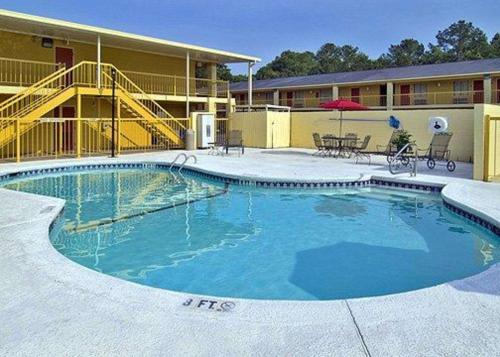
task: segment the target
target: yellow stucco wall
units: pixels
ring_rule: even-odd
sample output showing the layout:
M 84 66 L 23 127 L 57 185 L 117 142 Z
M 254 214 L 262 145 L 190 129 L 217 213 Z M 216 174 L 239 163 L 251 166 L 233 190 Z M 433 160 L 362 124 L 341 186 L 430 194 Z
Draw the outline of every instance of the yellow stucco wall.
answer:
M 261 111 L 259 112 L 239 112 L 231 113 L 229 125 L 231 130 L 242 130 L 244 145 L 248 147 L 269 148 L 290 147 L 290 114 L 287 112 L 281 112 Z
M 408 130 L 421 148 L 427 148 L 433 135 L 427 131 L 428 120 L 429 116 L 443 116 L 449 118 L 450 131 L 455 134 L 450 144 L 453 160 L 470 162 L 473 157 L 474 110 L 470 109 L 440 109 L 442 110 L 380 111 L 343 112 L 343 134 L 350 132 L 356 133 L 362 138 L 366 135 L 372 135 L 369 147 L 369 151 L 376 151 L 376 145 L 386 145 L 392 132 L 386 121 L 391 114 L 401 120 L 404 129 Z M 291 147 L 315 148 L 311 133 L 317 132 L 321 135 L 330 134 L 339 135 L 339 112 L 291 112 Z M 347 119 L 357 119 L 353 121 Z
M 491 117 L 500 117 L 500 105 L 476 105 L 474 111 L 475 120 L 474 121 L 474 156 L 473 179 L 482 180 L 485 175 L 484 169 L 485 135 L 485 116 L 487 115 Z M 497 127 L 498 123 L 499 122 L 495 121 L 490 123 L 490 142 L 487 146 L 490 151 L 489 159 L 489 164 L 490 172 L 486 174 L 488 175 L 498 174 L 492 172 L 494 167 L 500 167 L 500 145 L 495 144 L 500 142 L 500 128 Z
M 55 48 L 59 47 L 72 48 L 74 52 L 74 64 L 84 60 L 96 61 L 97 57 L 97 45 L 94 45 L 71 41 L 67 41 L 54 40 L 53 48 L 45 48 L 41 46 L 41 38 L 28 35 L 13 33 L 12 32 L 0 31 L 0 57 L 29 60 L 48 62 L 55 62 Z M 102 46 L 102 62 L 112 63 L 120 69 L 134 71 L 174 75 L 185 76 L 185 59 L 181 58 L 164 56 L 142 52 Z M 191 61 L 191 76 L 194 76 L 195 65 L 195 61 Z

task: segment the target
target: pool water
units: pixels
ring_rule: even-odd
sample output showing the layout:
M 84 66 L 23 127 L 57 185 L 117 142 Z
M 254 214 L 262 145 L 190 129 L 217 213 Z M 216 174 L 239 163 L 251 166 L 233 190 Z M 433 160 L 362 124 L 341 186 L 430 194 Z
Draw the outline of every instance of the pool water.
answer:
M 117 169 L 106 171 L 86 171 L 15 179 L 3 185 L 8 188 L 67 199 L 64 215 L 51 235 L 51 241 L 59 252 L 79 264 L 106 274 L 138 283 L 171 290 L 219 296 L 264 299 L 305 300 L 324 300 L 372 296 L 408 291 L 474 275 L 500 260 L 499 240 L 494 234 L 443 207 L 440 196 L 435 194 L 375 188 L 313 190 L 265 189 L 224 185 L 154 169 Z

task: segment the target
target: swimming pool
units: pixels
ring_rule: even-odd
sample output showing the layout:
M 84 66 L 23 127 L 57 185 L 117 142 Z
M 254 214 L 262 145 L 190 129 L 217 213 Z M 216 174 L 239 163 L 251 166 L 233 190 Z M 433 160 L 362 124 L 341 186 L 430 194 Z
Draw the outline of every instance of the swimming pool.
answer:
M 369 187 L 307 190 L 283 189 L 265 189 L 234 185 L 229 186 L 187 175 L 183 176 L 159 169 L 113 169 L 50 174 L 16 178 L 2 184 L 6 188 L 63 198 L 67 200 L 63 216 L 51 234 L 51 242 L 57 250 L 73 261 L 103 273 L 142 284 L 171 290 L 219 296 L 264 299 L 305 300 L 324 300 L 382 295 L 412 290 L 474 275 L 500 260 L 499 242 L 494 234 L 446 209 L 437 194 Z

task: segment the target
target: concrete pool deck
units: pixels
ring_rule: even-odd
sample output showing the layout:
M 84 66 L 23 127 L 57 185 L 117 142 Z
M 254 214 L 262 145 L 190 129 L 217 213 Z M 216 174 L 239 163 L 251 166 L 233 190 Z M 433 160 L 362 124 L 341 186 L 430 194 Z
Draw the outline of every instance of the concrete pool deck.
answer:
M 3 285 L 0 291 L 0 355 L 73 355 L 202 355 L 307 355 L 342 356 L 463 355 L 488 356 L 500 354 L 500 264 L 476 276 L 416 291 L 379 297 L 329 301 L 274 301 L 214 298 L 174 292 L 139 285 L 98 273 L 74 263 L 57 252 L 48 239 L 48 227 L 65 204 L 63 200 L 0 189 L 0 277 Z M 421 162 L 417 178 L 409 178 L 408 174 L 392 175 L 388 172 L 383 158 L 375 158 L 371 166 L 363 163 L 356 165 L 351 160 L 311 157 L 311 151 L 298 149 L 268 150 L 248 149 L 244 156 L 231 155 L 227 157 L 211 156 L 204 152 L 195 152 L 199 162 L 187 166 L 226 175 L 294 181 L 353 180 L 374 177 L 446 185 L 442 193 L 445 199 L 496 224 L 500 223 L 500 185 L 470 181 L 472 165 L 459 163 L 455 174 L 449 175 L 443 166 L 430 173 Z M 0 165 L 0 174 L 36 168 L 69 165 L 118 162 L 170 162 L 179 152 L 173 152 L 125 155 L 118 159 L 100 158 L 32 162 Z M 221 309 L 208 309 L 202 300 L 214 300 Z

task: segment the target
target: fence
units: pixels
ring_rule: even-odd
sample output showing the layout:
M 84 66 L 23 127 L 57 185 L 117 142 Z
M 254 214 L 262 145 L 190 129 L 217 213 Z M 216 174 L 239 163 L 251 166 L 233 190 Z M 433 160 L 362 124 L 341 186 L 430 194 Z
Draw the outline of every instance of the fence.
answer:
M 0 133 L 0 161 L 20 161 L 38 159 L 108 155 L 111 153 L 112 139 L 112 123 L 110 118 L 83 118 L 79 120 L 75 118 L 41 118 L 34 121 L 27 121 L 7 119 L 0 119 L 0 127 L 7 128 Z M 176 146 L 159 135 L 149 131 L 143 125 L 144 120 L 139 118 L 123 118 L 115 120 L 115 149 L 117 154 L 131 152 L 142 152 L 178 148 Z M 191 126 L 188 118 L 174 119 L 183 122 L 187 129 Z M 172 119 L 161 119 L 167 121 Z

